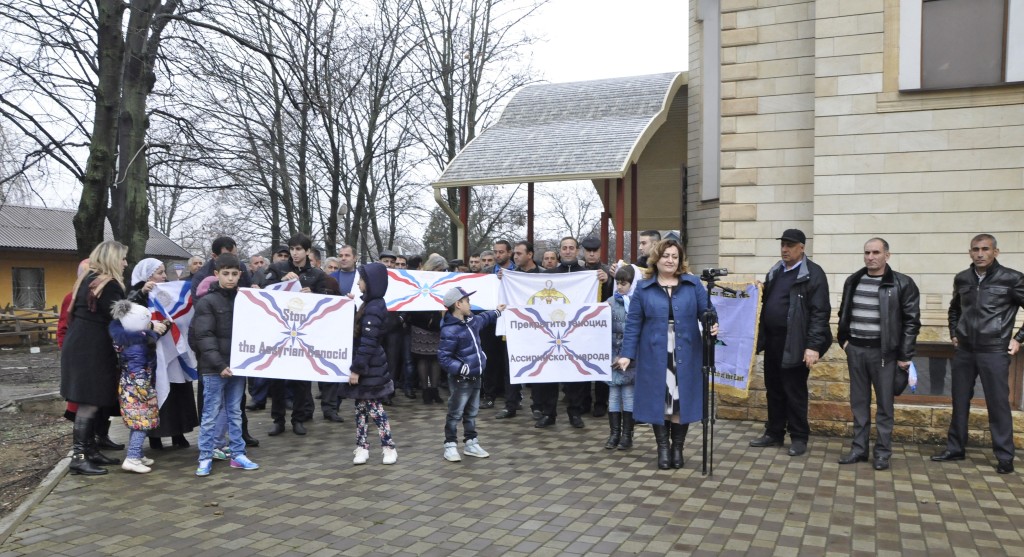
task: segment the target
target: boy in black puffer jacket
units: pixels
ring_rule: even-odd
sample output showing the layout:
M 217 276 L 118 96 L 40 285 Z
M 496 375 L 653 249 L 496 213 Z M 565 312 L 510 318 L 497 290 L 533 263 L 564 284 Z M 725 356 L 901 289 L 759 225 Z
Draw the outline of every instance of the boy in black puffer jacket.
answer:
M 217 415 L 223 410 L 227 415 L 227 429 L 231 452 L 230 467 L 246 470 L 254 470 L 260 467 L 246 456 L 246 446 L 242 436 L 241 423 L 242 398 L 245 388 L 245 377 L 234 376 L 229 366 L 231 347 L 234 302 L 241 273 L 241 263 L 234 254 L 224 253 L 217 257 L 215 264 L 217 282 L 211 286 L 209 292 L 196 303 L 194 316 L 191 326 L 194 330 L 204 397 L 199 437 L 199 464 L 195 474 L 202 477 L 210 474 L 216 441 L 215 434 Z
M 475 424 L 480 402 L 481 375 L 486 363 L 486 356 L 480 344 L 480 330 L 494 323 L 505 306 L 500 304 L 496 310 L 484 312 L 473 316 L 468 296 L 472 294 L 457 286 L 446 293 L 443 300 L 448 311 L 443 320 L 437 355 L 442 368 L 448 375 L 450 394 L 445 428 L 444 459 L 454 462 L 461 461 L 457 446 L 457 429 L 459 422 L 463 422 L 464 429 L 465 455 L 484 458 L 490 455 L 479 445 Z

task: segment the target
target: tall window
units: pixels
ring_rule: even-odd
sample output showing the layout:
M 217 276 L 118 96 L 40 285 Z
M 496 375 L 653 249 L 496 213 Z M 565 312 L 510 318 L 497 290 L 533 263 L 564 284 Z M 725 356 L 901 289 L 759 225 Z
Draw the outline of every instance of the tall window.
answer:
M 901 90 L 965 88 L 1024 82 L 1024 0 L 902 0 L 900 6 L 900 68 L 899 85 Z
M 28 309 L 44 309 L 45 303 L 44 268 L 12 268 L 12 295 L 14 307 Z

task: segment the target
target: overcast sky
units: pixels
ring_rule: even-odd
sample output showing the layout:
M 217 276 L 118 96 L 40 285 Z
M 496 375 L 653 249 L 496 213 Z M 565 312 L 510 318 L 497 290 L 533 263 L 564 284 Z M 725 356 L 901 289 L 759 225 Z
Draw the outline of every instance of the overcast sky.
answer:
M 553 0 L 525 25 L 547 39 L 534 47 L 534 65 L 549 82 L 566 82 L 686 70 L 688 65 L 688 2 L 684 0 Z

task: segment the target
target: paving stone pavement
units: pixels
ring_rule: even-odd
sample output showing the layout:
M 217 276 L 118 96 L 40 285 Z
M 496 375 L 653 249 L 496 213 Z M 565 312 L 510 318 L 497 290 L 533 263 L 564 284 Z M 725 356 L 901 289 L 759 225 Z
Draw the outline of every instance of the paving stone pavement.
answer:
M 248 556 L 413 555 L 441 556 L 672 555 L 1024 555 L 1024 513 L 1022 475 L 996 475 L 989 450 L 973 449 L 964 463 L 929 463 L 934 446 L 895 445 L 891 471 L 875 472 L 869 463 L 838 466 L 846 439 L 813 437 L 807 457 L 790 458 L 784 448 L 752 449 L 746 442 L 762 432 L 760 423 L 718 421 L 714 473 L 708 478 L 700 475 L 700 424 L 688 435 L 684 470 L 656 470 L 653 434 L 640 425 L 633 451 L 604 450 L 607 419 L 588 418 L 585 430 L 572 429 L 563 413 L 554 428 L 535 429 L 526 412 L 511 420 L 493 420 L 494 410 L 482 410 L 478 422 L 481 443 L 492 455 L 487 460 L 465 457 L 460 464 L 442 460 L 444 407 L 400 399 L 388 409 L 399 454 L 396 466 L 381 465 L 379 448 L 373 448 L 368 465 L 351 465 L 355 429 L 349 416 L 343 424 L 313 421 L 306 436 L 266 437 L 270 412 L 250 412 L 251 428 L 262 444 L 248 453 L 263 468 L 246 473 L 216 461 L 210 478 L 194 478 L 196 448 L 148 452 L 157 462 L 151 475 L 134 475 L 115 468 L 103 477 L 65 476 L 0 548 L 0 555 Z

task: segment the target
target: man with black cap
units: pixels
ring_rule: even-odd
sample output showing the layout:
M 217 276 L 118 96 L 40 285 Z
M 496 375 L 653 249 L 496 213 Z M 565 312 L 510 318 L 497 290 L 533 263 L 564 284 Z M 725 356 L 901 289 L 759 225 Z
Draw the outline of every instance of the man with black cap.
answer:
M 580 243 L 584 253 L 584 269 L 598 271 L 598 279 L 600 283 L 600 301 L 604 301 L 612 297 L 614 281 L 612 279 L 613 275 L 609 266 L 602 263 L 600 250 L 601 246 L 601 240 L 595 237 L 588 237 Z M 593 409 L 592 416 L 601 417 L 606 415 L 608 407 L 609 387 L 605 381 L 594 381 Z M 591 401 L 590 390 L 586 389 L 583 402 L 583 408 L 588 409 L 592 406 Z
M 598 279 L 601 285 L 601 301 L 606 300 L 612 296 L 613 292 L 613 282 L 610 267 L 602 262 L 600 250 L 601 246 L 601 240 L 594 237 L 589 237 L 580 242 L 584 255 L 584 270 L 598 270 Z
M 788 229 L 781 235 L 781 259 L 767 273 L 763 288 L 761 319 L 758 340 L 758 352 L 764 351 L 764 374 L 767 398 L 768 421 L 764 435 L 749 442 L 752 447 L 782 446 L 786 430 L 791 435 L 792 443 L 787 453 L 791 456 L 800 456 L 806 452 L 809 435 L 807 381 L 810 369 L 828 349 L 833 341 L 829 321 L 831 311 L 827 280 L 823 270 L 804 255 L 806 236 L 800 229 Z
M 286 245 L 279 245 L 276 249 L 272 254 L 272 258 L 271 265 L 284 262 L 290 260 L 290 248 Z
M 394 268 L 395 263 L 397 259 L 397 255 L 393 252 L 389 250 L 385 250 L 379 253 L 378 258 L 379 262 L 383 264 L 388 269 Z

